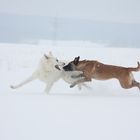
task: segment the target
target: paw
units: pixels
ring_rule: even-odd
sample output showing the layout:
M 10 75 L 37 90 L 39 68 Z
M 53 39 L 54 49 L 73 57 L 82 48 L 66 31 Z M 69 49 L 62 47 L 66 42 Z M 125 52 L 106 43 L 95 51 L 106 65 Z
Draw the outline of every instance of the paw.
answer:
M 76 85 L 74 84 L 72 84 L 71 83 L 70 88 L 72 88 Z
M 15 89 L 15 87 L 11 85 L 10 88 Z

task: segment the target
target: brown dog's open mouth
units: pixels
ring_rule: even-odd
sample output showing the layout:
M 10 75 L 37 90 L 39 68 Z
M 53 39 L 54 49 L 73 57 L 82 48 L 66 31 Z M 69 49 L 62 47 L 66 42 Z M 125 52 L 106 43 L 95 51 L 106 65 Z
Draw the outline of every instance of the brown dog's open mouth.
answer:
M 58 65 L 55 65 L 55 68 L 59 70 L 61 70 Z

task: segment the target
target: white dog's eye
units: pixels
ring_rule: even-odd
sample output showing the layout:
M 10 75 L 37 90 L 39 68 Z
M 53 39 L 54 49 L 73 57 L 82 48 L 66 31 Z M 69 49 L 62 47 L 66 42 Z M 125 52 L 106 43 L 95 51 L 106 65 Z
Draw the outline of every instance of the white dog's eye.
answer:
M 58 62 L 58 59 L 55 60 Z

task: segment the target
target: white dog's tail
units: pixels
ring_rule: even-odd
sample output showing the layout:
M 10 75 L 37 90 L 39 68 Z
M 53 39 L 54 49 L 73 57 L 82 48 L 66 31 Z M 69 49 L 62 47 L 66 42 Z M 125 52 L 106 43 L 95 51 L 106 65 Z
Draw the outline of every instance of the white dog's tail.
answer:
M 9 86 L 13 89 L 15 89 L 21 87 L 26 84 L 36 79 L 37 78 L 33 75 L 31 76 L 24 81 L 20 83 L 19 84 L 14 86 L 13 85 Z

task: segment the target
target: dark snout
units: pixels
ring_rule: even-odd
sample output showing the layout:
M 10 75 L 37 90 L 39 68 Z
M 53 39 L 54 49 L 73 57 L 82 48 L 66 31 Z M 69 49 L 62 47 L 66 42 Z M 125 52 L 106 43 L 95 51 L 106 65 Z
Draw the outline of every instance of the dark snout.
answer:
M 61 70 L 58 65 L 55 65 L 55 67 L 57 70 Z
M 71 65 L 69 64 L 63 67 L 64 71 L 73 71 L 73 69 Z

